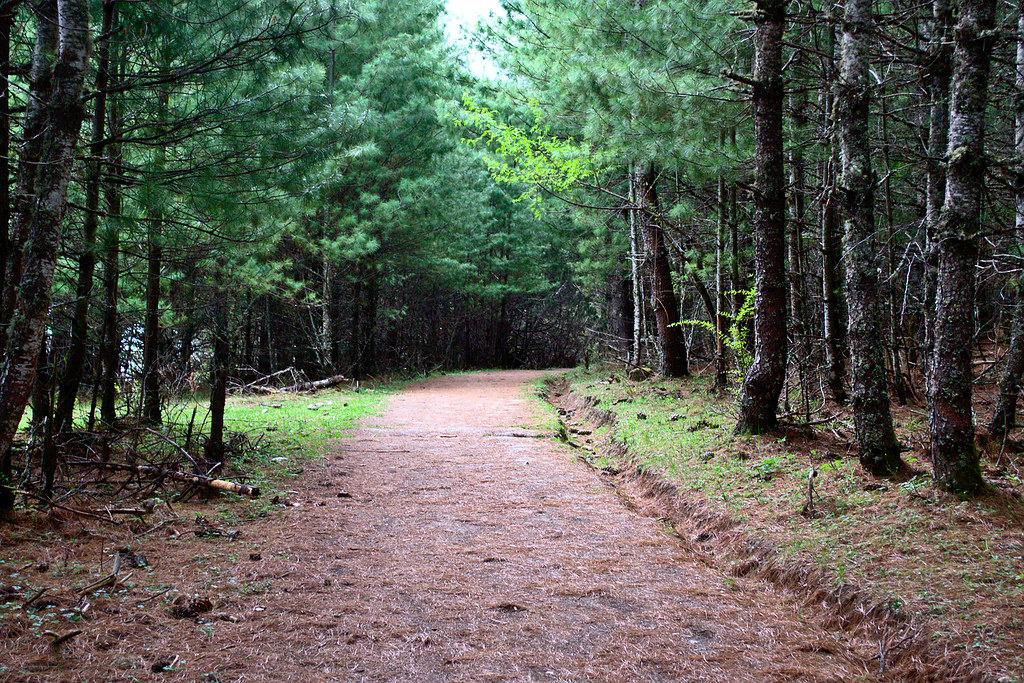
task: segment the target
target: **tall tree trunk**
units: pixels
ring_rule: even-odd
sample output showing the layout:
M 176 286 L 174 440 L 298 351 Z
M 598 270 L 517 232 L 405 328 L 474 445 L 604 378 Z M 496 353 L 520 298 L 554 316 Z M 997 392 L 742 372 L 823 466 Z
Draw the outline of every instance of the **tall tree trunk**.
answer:
M 822 81 L 820 91 L 822 118 L 823 161 L 821 167 L 823 198 L 819 208 L 820 242 L 822 256 L 823 342 L 828 386 L 833 399 L 837 404 L 845 405 L 848 400 L 845 379 L 843 332 L 841 306 L 840 238 L 838 234 L 836 171 L 839 164 L 835 128 L 835 90 L 837 81 L 835 24 L 832 3 L 825 3 L 826 18 L 824 26 L 826 44 L 822 61 Z
M 641 362 L 641 348 L 645 317 L 645 309 L 643 297 L 643 281 L 641 275 L 643 259 L 638 214 L 636 210 L 630 209 L 629 214 L 630 236 L 630 258 L 633 304 L 633 334 L 630 361 L 634 366 L 639 366 Z M 629 176 L 629 196 L 630 202 L 634 207 L 637 202 L 636 194 L 635 179 L 631 168 Z
M 946 186 L 945 156 L 947 152 L 949 131 L 949 95 L 952 55 L 950 32 L 952 21 L 949 0 L 933 0 L 927 61 L 924 69 L 929 95 L 929 125 L 926 172 L 926 211 L 925 222 L 926 242 L 924 252 L 924 333 L 921 353 L 925 386 L 929 386 L 932 359 L 935 341 L 935 306 L 938 251 L 937 235 Z
M 999 386 L 1000 391 L 989 427 L 990 435 L 1005 439 L 1016 424 L 1016 406 L 1020 391 L 1022 374 L 1024 374 L 1024 304 L 1018 291 L 1018 299 L 1014 309 L 1012 330 L 1009 347 L 1006 356 L 1006 365 Z
M 11 445 L 30 395 L 38 359 L 38 348 L 44 334 L 51 300 L 51 291 L 69 180 L 83 115 L 82 98 L 89 42 L 89 16 L 87 0 L 61 0 L 57 2 L 44 1 L 40 5 L 43 9 L 37 30 L 45 34 L 54 29 L 52 8 L 56 7 L 59 18 L 60 42 L 52 70 L 52 92 L 46 102 L 31 103 L 33 109 L 41 110 L 45 124 L 39 128 L 39 145 L 35 150 L 33 138 L 26 135 L 18 165 L 36 167 L 33 197 L 22 197 L 16 204 L 13 224 L 14 234 L 32 238 L 25 242 L 25 257 L 6 340 L 6 352 L 0 372 L 0 512 L 11 511 L 13 504 Z M 33 73 L 49 71 L 56 41 L 36 41 L 38 50 L 33 59 Z
M 86 205 L 84 218 L 82 254 L 80 259 L 75 303 L 71 325 L 71 340 L 59 387 L 53 422 L 54 433 L 59 434 L 70 429 L 83 372 L 88 336 L 88 314 L 91 302 L 96 258 L 96 241 L 101 183 L 102 161 L 105 145 L 106 93 L 109 80 L 110 48 L 110 36 L 116 10 L 117 0 L 105 0 L 103 6 L 101 36 L 108 36 L 102 42 L 98 55 L 93 118 L 92 141 L 90 146 L 86 184 Z
M 774 430 L 778 424 L 777 412 L 780 393 L 785 379 L 787 355 L 787 318 L 785 256 L 785 204 L 782 121 L 783 99 L 782 46 L 786 15 L 786 0 L 758 0 L 755 20 L 753 94 L 755 157 L 754 162 L 754 216 L 755 302 L 754 313 L 755 347 L 754 361 L 745 378 L 739 401 L 739 419 L 735 430 L 737 434 L 758 434 Z
M 13 2 L 0 9 L 0 308 L 2 308 L 3 293 L 6 288 L 6 272 L 11 250 L 10 235 L 11 201 L 10 190 L 10 146 L 11 136 L 10 95 L 9 79 L 11 44 L 11 34 L 18 2 Z M 0 322 L 0 326 L 7 322 L 5 317 Z
M 797 91 L 790 96 L 794 142 L 791 147 L 790 160 L 791 219 L 788 232 L 789 288 L 789 305 L 793 343 L 792 357 L 796 367 L 800 393 L 800 408 L 806 419 L 810 419 L 811 365 L 812 361 L 809 339 L 806 300 L 803 235 L 806 208 L 805 165 L 801 144 L 803 132 L 808 122 L 806 111 L 806 94 Z M 798 69 L 802 68 L 802 57 L 794 56 L 799 61 L 793 65 Z
M 114 179 L 106 191 L 107 214 L 109 219 L 105 229 L 103 248 L 103 345 L 101 352 L 102 373 L 100 419 L 106 430 L 115 425 L 118 389 L 117 384 L 119 371 L 121 338 L 118 330 L 119 296 L 120 244 L 118 223 L 121 213 L 120 183 L 120 144 L 110 147 Z M 111 135 L 116 140 L 120 134 L 119 114 L 116 110 L 112 112 L 113 129 Z
M 48 500 L 52 494 L 57 462 L 57 452 L 54 437 L 53 406 L 52 402 L 54 355 L 48 347 L 47 339 L 44 333 L 39 350 L 37 371 L 32 395 L 32 428 L 36 439 L 41 439 L 41 469 L 44 482 L 43 497 Z
M 144 423 L 157 424 L 162 423 L 160 356 L 162 333 L 160 318 L 161 274 L 163 264 L 162 225 L 166 217 L 162 197 L 157 196 L 152 203 L 147 223 L 147 247 L 146 307 L 144 317 L 142 374 L 141 383 L 142 393 L 141 418 Z M 167 120 L 170 92 L 164 85 L 158 95 L 157 134 L 162 133 Z M 163 147 L 156 149 L 153 167 L 155 175 L 160 176 L 164 171 L 166 153 Z M 154 192 L 161 193 L 165 190 L 158 185 L 162 181 L 158 176 Z
M 651 270 L 652 292 L 652 306 L 654 311 L 660 350 L 661 366 L 659 370 L 662 375 L 668 377 L 681 377 L 689 374 L 685 341 L 679 323 L 679 306 L 673 285 L 671 268 L 663 229 L 657 218 L 660 209 L 656 186 L 656 173 L 652 167 L 638 165 L 635 170 L 638 216 L 646 252 L 646 258 Z
M 716 313 L 714 322 L 716 335 L 714 387 L 716 391 L 723 391 L 728 384 L 727 361 L 725 352 L 724 335 L 729 326 L 724 312 L 726 303 L 725 288 L 725 266 L 724 259 L 725 237 L 729 219 L 728 190 L 725 174 L 720 171 L 718 179 L 718 218 L 715 248 L 715 267 Z M 719 138 L 719 146 L 724 152 L 726 136 L 723 130 Z
M 230 353 L 227 295 L 218 284 L 217 299 L 214 304 L 213 345 L 213 355 L 211 367 L 211 390 L 210 409 L 211 423 L 210 432 L 205 451 L 205 457 L 212 462 L 222 462 L 225 454 L 224 443 L 224 421 Z
M 0 355 L 9 352 L 9 326 L 18 302 L 18 291 L 26 258 L 25 247 L 29 236 L 27 232 L 37 196 L 37 184 L 43 170 L 41 165 L 31 161 L 43 158 L 45 144 L 44 131 L 51 114 L 50 106 L 53 100 L 54 76 L 54 59 L 57 51 L 58 33 L 57 0 L 38 0 L 30 5 L 36 17 L 37 29 L 29 82 L 29 92 L 23 122 L 16 187 L 12 202 L 12 221 L 7 242 L 7 254 L 4 278 L 4 289 L 0 294 Z M 25 218 L 19 222 L 19 215 Z
M 870 106 L 868 44 L 872 23 L 871 0 L 846 0 L 842 46 L 842 70 L 840 82 L 839 112 L 843 191 L 845 199 L 845 245 L 852 379 L 852 400 L 856 435 L 861 465 L 876 477 L 897 473 L 901 464 L 898 445 L 892 424 L 880 325 L 880 303 L 875 235 L 874 198 L 868 123 Z
M 1000 384 L 1000 392 L 989 428 L 991 435 L 1005 438 L 1014 427 L 1016 420 L 1016 406 L 1020 390 L 1021 379 L 1024 374 L 1024 295 L 1020 292 L 1024 284 L 1018 278 L 1016 292 L 1017 302 L 1014 309 L 1012 333 L 1004 372 Z M 1015 126 L 1015 238 L 1020 241 L 1024 235 L 1024 0 L 1018 2 L 1018 22 L 1015 88 L 1014 94 Z
M 969 494 L 979 491 L 984 485 L 974 438 L 972 414 L 972 354 L 974 326 L 974 272 L 977 256 L 977 235 L 980 222 L 981 193 L 987 168 L 984 140 L 989 68 L 995 18 L 995 0 L 959 0 L 959 18 L 955 38 L 946 191 L 937 233 L 938 259 L 935 322 L 935 342 L 929 386 L 931 454 L 936 485 L 942 489 Z
M 363 305 L 363 271 L 361 266 L 357 266 L 352 291 L 352 316 L 350 333 L 352 376 L 356 381 L 361 380 L 363 373 L 363 355 L 362 322 L 361 318 Z
M 162 247 L 160 241 L 160 219 L 154 216 L 147 224 L 147 256 L 146 307 L 144 317 L 143 349 L 142 402 L 142 421 L 151 424 L 160 424 L 162 420 L 160 395 L 161 391 L 159 356 L 161 331 L 160 318 Z

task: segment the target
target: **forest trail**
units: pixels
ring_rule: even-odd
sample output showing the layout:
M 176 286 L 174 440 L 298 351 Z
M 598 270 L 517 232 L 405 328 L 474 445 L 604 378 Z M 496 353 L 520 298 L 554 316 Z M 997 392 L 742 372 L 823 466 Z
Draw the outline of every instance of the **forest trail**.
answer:
M 447 377 L 415 385 L 392 397 L 385 413 L 336 443 L 310 501 L 284 524 L 269 525 L 261 553 L 280 570 L 261 606 L 238 630 L 232 665 L 221 674 L 244 673 L 246 680 L 448 681 L 517 680 L 700 681 L 865 680 L 865 667 L 834 635 L 803 619 L 797 605 L 765 584 L 732 579 L 692 554 L 658 522 L 630 511 L 596 473 L 575 459 L 570 450 L 537 431 L 541 424 L 526 384 L 543 374 L 516 370 Z M 341 487 L 352 497 L 337 497 Z

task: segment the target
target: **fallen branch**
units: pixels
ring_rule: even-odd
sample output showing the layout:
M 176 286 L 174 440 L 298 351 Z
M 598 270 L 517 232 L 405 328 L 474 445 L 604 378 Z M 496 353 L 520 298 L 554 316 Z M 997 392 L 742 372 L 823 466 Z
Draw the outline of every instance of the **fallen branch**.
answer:
M 294 370 L 294 368 L 291 367 L 278 371 L 237 388 L 233 389 L 232 393 L 243 393 L 250 389 L 260 393 L 267 393 L 276 390 L 264 385 L 269 380 Z
M 53 631 L 49 630 L 44 631 L 42 635 L 51 638 L 51 641 L 50 645 L 54 651 L 59 651 L 59 648 L 65 643 L 84 632 L 81 630 L 75 629 L 63 634 L 59 634 Z
M 219 479 L 215 479 L 202 475 L 170 470 L 148 465 L 135 465 L 89 460 L 77 460 L 76 464 L 88 465 L 103 468 L 135 472 L 141 475 L 162 478 L 166 478 L 187 483 L 209 489 L 226 492 L 234 493 L 255 499 L 260 496 L 260 488 Z
M 22 607 L 27 609 L 29 607 L 45 593 L 46 593 L 49 587 L 44 587 L 39 589 L 34 593 L 30 597 L 23 601 Z
M 198 464 L 191 454 L 170 438 L 164 434 L 148 427 L 142 427 L 144 431 L 157 437 L 174 448 L 188 460 L 193 464 L 198 472 L 199 468 Z
M 335 386 L 349 380 L 343 375 L 336 375 L 325 379 L 309 382 L 300 382 L 281 389 L 278 391 L 289 393 L 295 393 L 305 391 L 315 391 Z

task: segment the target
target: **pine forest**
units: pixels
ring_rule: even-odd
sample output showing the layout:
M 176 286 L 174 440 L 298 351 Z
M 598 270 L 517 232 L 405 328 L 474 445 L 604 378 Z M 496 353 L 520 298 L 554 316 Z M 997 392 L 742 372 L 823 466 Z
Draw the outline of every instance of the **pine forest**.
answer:
M 0 0 L 0 680 L 129 680 L 161 673 L 185 680 L 1024 681 L 1024 439 L 1016 416 L 1024 373 L 1024 2 L 836 0 L 449 0 Z

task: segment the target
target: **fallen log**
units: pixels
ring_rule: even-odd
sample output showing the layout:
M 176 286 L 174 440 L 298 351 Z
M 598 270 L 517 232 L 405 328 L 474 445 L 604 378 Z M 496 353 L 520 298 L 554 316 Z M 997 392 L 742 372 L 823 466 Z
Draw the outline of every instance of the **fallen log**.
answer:
M 336 375 L 325 379 L 314 381 L 297 383 L 290 386 L 279 389 L 282 392 L 293 393 L 305 391 L 316 391 L 322 389 L 333 387 L 349 380 L 343 375 Z
M 274 378 L 289 372 L 294 372 L 294 368 L 290 367 L 270 374 L 237 388 L 232 389 L 232 393 L 244 393 L 250 389 L 258 393 L 262 393 L 276 390 L 270 387 L 264 386 L 266 382 Z
M 209 477 L 202 475 L 165 469 L 149 465 L 133 465 L 118 463 L 104 462 L 97 460 L 76 460 L 74 464 L 79 464 L 123 471 L 135 472 L 144 476 L 170 479 L 213 490 L 234 493 L 255 499 L 260 497 L 260 489 L 256 487 Z

